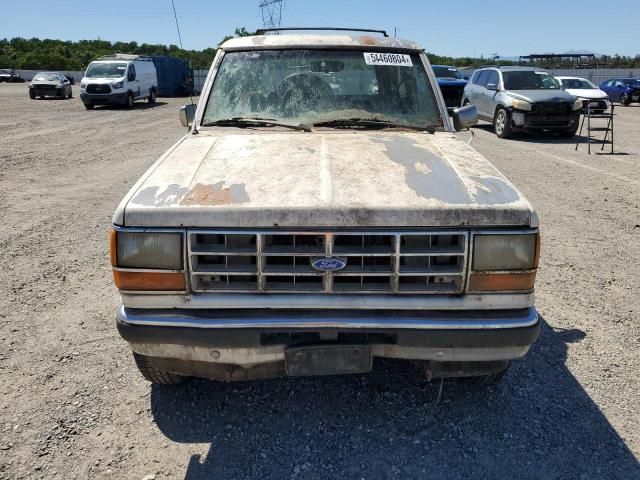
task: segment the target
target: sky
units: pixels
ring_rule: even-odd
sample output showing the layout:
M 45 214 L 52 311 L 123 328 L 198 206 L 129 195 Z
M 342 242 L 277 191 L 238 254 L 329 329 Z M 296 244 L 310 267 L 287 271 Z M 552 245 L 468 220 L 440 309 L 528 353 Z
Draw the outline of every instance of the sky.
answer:
M 397 36 L 417 41 L 429 52 L 452 56 L 517 56 L 532 53 L 563 53 L 576 50 L 605 54 L 635 55 L 640 53 L 637 15 L 606 14 L 605 2 L 592 0 L 573 2 L 550 0 L 536 0 L 532 2 L 424 0 L 367 1 L 363 0 L 284 0 L 282 26 L 331 26 L 385 29 L 392 34 L 397 28 Z M 0 38 L 23 37 L 52 38 L 66 40 L 95 39 L 144 43 L 179 44 L 170 0 L 64 0 L 57 2 L 49 0 L 0 0 Z M 184 49 L 200 49 L 216 46 L 224 36 L 232 33 L 237 26 L 253 30 L 263 25 L 258 0 L 175 0 Z M 616 12 L 637 11 L 637 3 L 630 0 L 616 0 Z

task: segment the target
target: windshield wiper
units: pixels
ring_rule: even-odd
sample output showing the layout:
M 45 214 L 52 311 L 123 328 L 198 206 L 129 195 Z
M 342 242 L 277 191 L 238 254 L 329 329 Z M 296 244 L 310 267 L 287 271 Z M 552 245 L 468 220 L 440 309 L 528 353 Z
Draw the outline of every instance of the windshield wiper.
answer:
M 318 127 L 326 127 L 347 128 L 351 127 L 388 128 L 405 128 L 420 131 L 427 131 L 431 133 L 435 132 L 437 125 L 419 125 L 399 123 L 394 121 L 374 118 L 349 118 L 347 119 L 336 119 L 314 123 L 313 126 Z
M 216 126 L 231 126 L 243 128 L 243 127 L 258 126 L 276 126 L 308 132 L 312 131 L 310 126 L 303 124 L 292 124 L 280 122 L 276 119 L 257 117 L 232 117 L 234 118 L 222 119 L 202 124 L 203 127 Z

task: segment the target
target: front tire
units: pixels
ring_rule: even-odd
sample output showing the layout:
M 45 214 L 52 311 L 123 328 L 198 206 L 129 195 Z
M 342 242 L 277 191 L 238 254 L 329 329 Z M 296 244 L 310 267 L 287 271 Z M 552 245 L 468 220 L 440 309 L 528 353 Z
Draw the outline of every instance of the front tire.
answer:
M 136 365 L 143 377 L 148 381 L 154 384 L 161 385 L 173 385 L 182 383 L 185 379 L 185 377 L 162 370 L 156 368 L 148 356 L 133 353 Z
M 94 109 L 94 105 L 90 103 L 85 103 L 84 106 L 86 110 L 90 110 Z
M 148 99 L 149 104 L 155 104 L 156 102 L 156 94 L 155 89 L 151 89 L 150 92 Z
M 31 99 L 36 99 L 36 97 L 35 92 L 31 90 L 29 93 L 30 100 Z
M 510 137 L 512 134 L 511 119 L 510 114 L 504 107 L 499 107 L 496 112 L 494 116 L 494 130 L 497 137 L 503 139 Z
M 621 105 L 624 106 L 629 106 L 630 102 L 631 103 L 630 99 L 631 100 L 629 96 L 625 94 L 623 94 L 622 96 L 621 94 L 620 101 L 619 99 Z
M 577 124 L 576 125 L 576 126 L 569 129 L 565 130 L 559 132 L 559 136 L 565 138 L 571 138 L 575 136 L 579 128 Z
M 128 110 L 129 109 L 133 108 L 134 104 L 134 98 L 132 93 L 128 93 L 125 106 Z

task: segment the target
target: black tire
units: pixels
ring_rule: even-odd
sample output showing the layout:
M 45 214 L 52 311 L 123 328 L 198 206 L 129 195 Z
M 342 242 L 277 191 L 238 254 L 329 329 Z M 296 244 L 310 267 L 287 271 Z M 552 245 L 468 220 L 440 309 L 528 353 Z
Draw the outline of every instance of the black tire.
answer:
M 173 385 L 182 383 L 186 379 L 183 376 L 177 375 L 155 368 L 155 367 L 149 357 L 135 353 L 133 353 L 136 365 L 143 377 L 148 381 L 154 384 L 163 385 Z
M 84 105 L 85 109 L 90 110 L 94 109 L 94 105 L 90 103 L 84 103 Z
M 65 100 L 67 98 L 65 89 L 63 87 L 58 93 L 57 97 L 60 99 Z
M 629 96 L 625 94 L 621 95 L 621 96 L 619 101 L 622 106 L 629 106 L 629 105 L 631 102 L 631 100 Z
M 134 98 L 132 93 L 129 93 L 127 96 L 125 107 L 125 108 L 129 109 L 133 108 L 134 104 Z
M 69 93 L 67 97 L 68 98 L 73 98 L 73 91 L 70 89 Z
M 497 137 L 502 139 L 509 138 L 512 134 L 512 130 L 510 113 L 503 107 L 499 107 L 495 112 L 493 124 L 494 124 L 494 130 Z
M 571 138 L 575 136 L 578 130 L 579 127 L 576 123 L 576 126 L 569 129 L 565 130 L 559 132 L 559 136 L 565 138 Z
M 152 88 L 150 91 L 150 94 L 148 98 L 148 102 L 151 104 L 155 104 L 156 102 L 156 93 L 155 89 Z
M 31 90 L 30 89 L 29 96 L 31 99 L 35 99 L 36 97 L 35 92 Z

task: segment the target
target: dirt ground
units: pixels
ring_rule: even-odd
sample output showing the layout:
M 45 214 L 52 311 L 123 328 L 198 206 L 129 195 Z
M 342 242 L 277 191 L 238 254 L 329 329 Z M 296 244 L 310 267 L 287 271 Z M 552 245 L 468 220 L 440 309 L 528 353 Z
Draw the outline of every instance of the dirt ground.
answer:
M 235 384 L 194 381 L 177 388 L 151 387 L 137 372 L 127 346 L 115 330 L 115 313 L 119 298 L 112 284 L 107 255 L 107 234 L 116 204 L 147 167 L 184 132 L 176 115 L 183 99 L 161 99 L 155 107 L 140 103 L 132 110 L 100 108 L 86 112 L 79 99 L 29 101 L 25 85 L 1 85 L 0 93 L 0 479 L 190 479 L 282 478 L 587 479 L 640 479 L 640 349 L 640 107 L 619 108 L 616 120 L 616 155 L 587 155 L 585 145 L 576 153 L 573 141 L 549 137 L 523 137 L 499 141 L 488 126 L 475 127 L 474 146 L 496 164 L 523 192 L 539 211 L 543 241 L 541 266 L 537 284 L 537 305 L 544 321 L 541 337 L 524 360 L 516 362 L 498 387 L 474 389 L 456 382 L 445 382 L 440 403 L 436 404 L 439 384 L 427 383 L 409 363 L 377 361 L 373 374 L 326 378 L 282 379 Z

